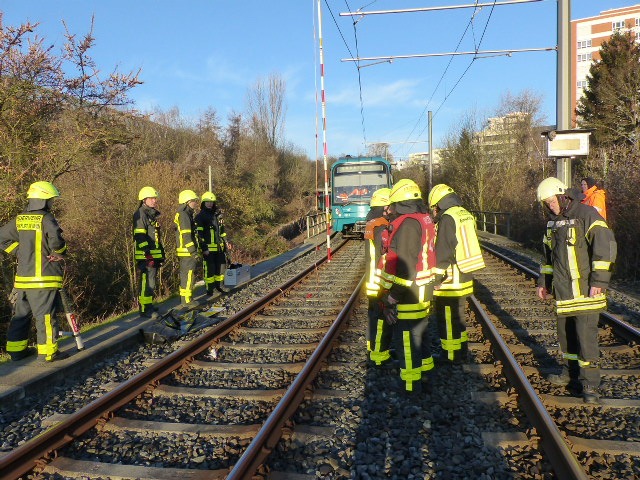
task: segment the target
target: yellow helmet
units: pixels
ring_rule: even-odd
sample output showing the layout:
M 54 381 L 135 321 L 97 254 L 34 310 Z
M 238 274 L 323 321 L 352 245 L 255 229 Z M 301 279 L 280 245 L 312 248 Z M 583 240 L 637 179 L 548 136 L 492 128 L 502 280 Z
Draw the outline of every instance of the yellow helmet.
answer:
M 445 184 L 439 184 L 434 186 L 431 190 L 429 194 L 428 199 L 429 208 L 433 208 L 446 196 L 455 192 L 452 188 Z
M 179 203 L 182 204 L 188 202 L 192 200 L 198 200 L 198 196 L 194 191 L 190 190 L 184 190 L 179 193 Z
M 139 192 L 138 196 L 138 200 L 143 200 L 147 198 L 155 198 L 159 197 L 159 195 L 158 191 L 154 189 L 155 188 L 148 186 L 144 186 Z
M 214 193 L 209 191 L 205 192 L 204 192 L 201 198 L 201 201 L 204 202 L 216 202 L 216 197 Z
M 373 192 L 370 203 L 370 207 L 382 206 L 386 206 L 390 204 L 390 200 L 389 197 L 391 190 L 390 188 L 381 188 Z
M 548 177 L 539 184 L 537 188 L 537 200 L 541 202 L 542 201 L 555 195 L 564 194 L 567 188 L 565 184 L 562 181 L 555 177 Z
M 394 203 L 402 201 L 409 200 L 421 199 L 421 192 L 417 184 L 413 181 L 409 179 L 401 179 L 393 186 L 389 194 L 389 199 L 390 203 Z
M 50 182 L 42 181 L 37 181 L 39 182 L 32 183 L 29 188 L 27 194 L 27 198 L 32 199 L 44 199 L 44 200 L 60 196 L 60 194 L 56 187 Z

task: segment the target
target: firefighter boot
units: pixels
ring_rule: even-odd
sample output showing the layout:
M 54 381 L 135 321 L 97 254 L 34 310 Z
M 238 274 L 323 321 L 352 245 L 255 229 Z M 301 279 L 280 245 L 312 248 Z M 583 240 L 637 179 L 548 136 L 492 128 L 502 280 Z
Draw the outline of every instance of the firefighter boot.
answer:
M 558 386 L 568 386 L 571 380 L 568 373 L 564 371 L 562 373 L 558 374 L 552 374 L 547 377 L 547 381 L 552 384 Z
M 140 317 L 147 318 L 153 318 L 158 316 L 158 309 L 155 305 L 151 304 L 149 304 L 145 306 L 144 311 L 141 307 L 139 311 L 140 313 Z
M 572 375 L 572 366 L 570 361 L 569 363 L 565 363 L 562 367 L 562 370 L 560 374 L 551 374 L 546 377 L 547 381 L 552 384 L 558 386 L 563 386 L 567 387 L 572 383 L 572 379 L 577 379 L 579 371 L 575 371 Z
M 69 354 L 64 352 L 59 351 L 55 351 L 52 355 L 46 355 L 44 358 L 45 362 L 51 362 L 60 360 L 65 359 L 69 357 Z
M 18 361 L 33 355 L 36 354 L 37 350 L 35 347 L 27 347 L 27 348 L 21 351 L 17 352 L 8 352 L 10 353 L 11 361 Z
M 595 404 L 599 403 L 600 396 L 597 388 L 589 384 L 585 384 L 583 387 L 583 399 L 584 403 Z

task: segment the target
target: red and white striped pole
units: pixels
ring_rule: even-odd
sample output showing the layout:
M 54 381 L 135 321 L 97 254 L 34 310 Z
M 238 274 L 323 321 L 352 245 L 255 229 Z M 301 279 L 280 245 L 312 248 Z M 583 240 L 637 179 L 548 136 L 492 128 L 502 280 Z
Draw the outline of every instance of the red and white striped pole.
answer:
M 320 73 L 321 83 L 321 101 L 322 121 L 323 143 L 323 154 L 324 176 L 325 183 L 324 185 L 325 207 L 325 213 L 327 221 L 327 258 L 330 263 L 331 259 L 331 248 L 330 239 L 331 235 L 330 206 L 328 187 L 328 169 L 327 160 L 328 152 L 326 136 L 326 101 L 324 83 L 324 60 L 323 49 L 322 26 L 321 0 L 317 0 L 318 29 L 319 49 L 319 55 L 321 74 Z

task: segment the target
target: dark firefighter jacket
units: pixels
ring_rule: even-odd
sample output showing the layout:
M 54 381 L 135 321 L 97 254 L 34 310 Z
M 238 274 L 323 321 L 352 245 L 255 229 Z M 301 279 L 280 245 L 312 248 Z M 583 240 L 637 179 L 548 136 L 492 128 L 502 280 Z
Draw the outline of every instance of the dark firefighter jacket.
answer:
M 226 235 L 220 211 L 216 208 L 210 209 L 205 207 L 203 201 L 200 212 L 196 215 L 195 220 L 200 247 L 202 251 L 221 252 L 225 251 L 225 243 Z
M 61 262 L 53 262 L 46 258 L 51 255 L 62 256 L 66 253 L 67 247 L 60 228 L 54 216 L 48 210 L 47 201 L 40 199 L 30 199 L 26 210 L 0 229 L 0 246 L 5 252 L 16 256 L 18 263 L 14 285 L 15 289 L 62 289 L 63 277 L 63 267 Z
M 381 262 L 384 262 L 383 286 L 389 286 L 389 294 L 401 304 L 424 304 L 424 310 L 428 314 L 428 303 L 432 298 L 432 287 L 427 278 L 433 265 L 433 242 L 435 235 L 435 229 L 422 204 L 412 201 L 396 203 L 397 216 L 391 219 L 391 224 L 384 237 L 386 242 L 384 248 L 386 252 Z M 410 217 L 414 214 L 420 214 L 426 218 L 423 222 Z M 392 280 L 391 284 L 385 284 L 388 280 Z
M 382 254 L 382 234 L 389 222 L 383 216 L 384 207 L 380 206 L 376 206 L 371 208 L 366 217 L 366 224 L 364 237 L 365 243 L 365 255 L 367 272 L 366 287 L 366 292 L 369 297 L 378 297 L 380 290 L 380 269 L 377 268 L 377 263 Z
M 580 202 L 584 195 L 576 189 L 568 189 L 565 195 L 568 204 L 560 214 L 556 216 L 550 212 L 545 234 L 543 238 L 545 264 L 541 266 L 541 274 L 538 280 L 538 286 L 543 286 L 554 293 L 556 300 L 556 311 L 559 316 L 578 315 L 582 313 L 593 313 L 606 308 L 606 298 L 604 294 L 589 298 L 589 287 L 608 288 L 611 275 L 611 269 L 617 255 L 617 245 L 613 234 L 600 214 L 593 208 Z
M 434 296 L 460 297 L 469 295 L 473 293 L 473 276 L 471 272 L 484 267 L 475 228 L 475 220 L 471 214 L 461 206 L 461 201 L 457 194 L 451 193 L 438 202 L 440 211 L 436 218 L 437 226 L 437 233 L 435 245 L 436 259 L 436 267 L 433 271 L 436 275 L 436 284 L 441 286 L 434 292 Z
M 164 261 L 165 257 L 165 251 L 160 239 L 160 233 L 158 219 L 160 212 L 153 208 L 149 207 L 142 203 L 138 210 L 133 214 L 133 233 L 135 245 L 135 260 L 145 260 L 148 255 L 160 261 Z
M 174 220 L 176 232 L 176 252 L 178 257 L 189 257 L 196 253 L 198 248 L 194 218 L 194 210 L 187 204 L 182 204 L 175 215 Z

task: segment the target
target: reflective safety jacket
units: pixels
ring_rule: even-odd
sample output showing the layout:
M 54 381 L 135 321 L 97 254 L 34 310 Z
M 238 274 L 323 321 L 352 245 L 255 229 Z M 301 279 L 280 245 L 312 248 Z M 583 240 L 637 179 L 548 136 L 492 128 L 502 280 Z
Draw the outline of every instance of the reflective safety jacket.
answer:
M 17 256 L 18 265 L 14 285 L 15 289 L 61 289 L 63 282 L 63 267 L 61 262 L 52 262 L 47 257 L 51 255 L 62 256 L 66 254 L 67 246 L 55 217 L 45 208 L 32 209 L 34 205 L 43 206 L 47 203 L 39 199 L 30 199 L 28 209 L 13 220 L 4 225 L 0 230 L 0 247 L 6 253 Z
M 365 246 L 366 272 L 366 282 L 365 287 L 367 296 L 373 298 L 377 298 L 380 292 L 381 274 L 381 270 L 377 264 L 382 254 L 382 235 L 389 223 L 387 219 L 382 216 L 383 207 L 372 207 L 366 219 L 367 221 L 364 234 Z M 381 210 L 377 213 L 381 216 L 376 216 L 376 209 Z
M 225 251 L 225 245 L 226 235 L 220 211 L 217 209 L 210 209 L 205 207 L 203 202 L 200 212 L 196 215 L 195 220 L 199 244 L 202 251 L 221 252 Z
M 187 204 L 182 204 L 175 215 L 174 220 L 176 232 L 176 252 L 178 257 L 189 257 L 196 253 L 198 248 L 194 218 L 194 210 Z
M 431 270 L 435 264 L 434 240 L 435 236 L 435 227 L 428 213 L 417 213 L 403 214 L 390 222 L 389 226 L 382 234 L 384 253 L 379 262 L 381 270 L 381 277 L 382 287 L 389 290 L 389 294 L 398 301 L 398 319 L 418 319 L 423 318 L 429 314 L 431 303 L 433 287 L 432 283 L 433 277 Z
M 155 259 L 162 261 L 166 258 L 164 248 L 161 242 L 158 218 L 160 214 L 156 209 L 141 204 L 140 208 L 133 214 L 133 234 L 135 245 L 135 260 L 145 260 L 146 256 L 150 255 Z
M 584 193 L 585 197 L 582 201 L 582 203 L 591 206 L 596 209 L 601 216 L 606 220 L 606 194 L 604 190 L 598 188 L 595 184 Z
M 551 218 L 547 225 L 543 241 L 545 257 L 545 263 L 541 268 L 538 286 L 543 286 L 554 293 L 556 300 L 556 312 L 558 316 L 572 316 L 584 313 L 594 313 L 606 309 L 606 298 L 605 293 L 589 298 L 590 287 L 608 288 L 611 275 L 611 269 L 617 255 L 617 246 L 613 233 L 596 210 L 578 202 L 582 194 L 570 188 L 566 193 L 572 200 L 566 209 L 558 215 L 550 214 Z
M 434 296 L 447 297 L 463 297 L 473 293 L 473 277 L 471 273 L 485 267 L 476 231 L 476 222 L 472 214 L 458 204 L 459 200 L 456 194 L 451 194 L 439 203 L 444 205 L 437 223 L 437 234 L 435 247 L 437 262 L 433 271 L 436 276 L 443 279 L 439 289 L 434 291 Z M 446 205 L 448 201 L 452 206 Z

